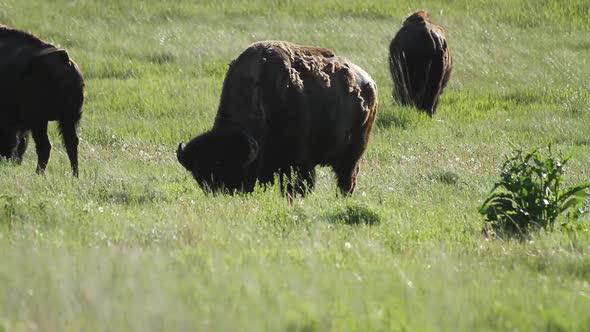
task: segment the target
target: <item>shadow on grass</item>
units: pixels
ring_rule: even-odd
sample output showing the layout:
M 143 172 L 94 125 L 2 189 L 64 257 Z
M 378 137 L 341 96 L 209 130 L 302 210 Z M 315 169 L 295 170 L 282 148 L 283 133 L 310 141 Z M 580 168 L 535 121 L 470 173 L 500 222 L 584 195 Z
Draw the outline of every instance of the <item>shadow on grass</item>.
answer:
M 578 41 L 580 42 L 573 43 L 570 47 L 572 50 L 579 51 L 590 51 L 590 41 Z
M 325 322 L 322 324 L 315 320 L 311 319 L 309 321 L 297 322 L 290 322 L 286 329 L 286 332 L 310 332 L 330 330 L 330 326 L 329 322 Z
M 130 61 L 122 61 L 104 62 L 99 62 L 85 68 L 84 75 L 86 80 L 87 79 L 123 80 L 135 78 L 139 78 L 142 74 L 140 68 L 135 64 Z
M 339 204 L 336 208 L 325 216 L 330 223 L 336 224 L 359 225 L 363 224 L 368 225 L 377 225 L 381 223 L 381 218 L 380 214 L 370 207 L 364 204 L 347 202 L 343 204 Z
M 170 202 L 167 196 L 160 191 L 145 187 L 143 190 L 137 188 L 129 189 L 105 189 L 99 190 L 97 194 L 98 198 L 98 202 L 125 205 L 140 205 Z
M 154 64 L 163 64 L 172 63 L 176 62 L 176 57 L 174 54 L 167 52 L 159 52 L 157 53 L 153 53 L 146 56 L 146 60 Z
M 417 127 L 420 122 L 430 120 L 429 116 L 424 112 L 412 107 L 403 107 L 395 106 L 382 109 L 376 119 L 376 124 L 378 127 L 386 129 L 391 128 L 396 128 L 405 130 Z
M 522 90 L 516 90 L 503 94 L 500 98 L 502 100 L 518 106 L 527 106 L 542 103 L 546 101 L 547 97 L 543 95 L 543 93 L 539 91 L 520 89 Z
M 459 175 L 451 171 L 443 170 L 439 170 L 429 175 L 429 179 L 434 183 L 440 183 L 453 186 L 456 186 L 460 184 L 459 179 Z

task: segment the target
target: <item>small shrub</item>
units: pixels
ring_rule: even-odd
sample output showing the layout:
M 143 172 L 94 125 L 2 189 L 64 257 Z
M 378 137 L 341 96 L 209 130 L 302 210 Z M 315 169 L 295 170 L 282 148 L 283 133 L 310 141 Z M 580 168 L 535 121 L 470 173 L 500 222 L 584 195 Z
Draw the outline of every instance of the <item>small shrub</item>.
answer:
M 526 152 L 517 148 L 502 166 L 501 179 L 497 182 L 480 208 L 480 213 L 484 215 L 489 223 L 485 230 L 498 234 L 525 235 L 529 230 L 541 228 L 551 230 L 555 228 L 556 220 L 560 215 L 568 210 L 578 208 L 588 195 L 587 189 L 590 188 L 590 183 L 582 183 L 568 188 L 562 189 L 564 178 L 564 167 L 570 156 L 563 158 L 553 155 L 550 145 L 545 152 L 538 148 Z M 568 213 L 566 220 L 563 225 L 579 217 L 579 213 Z

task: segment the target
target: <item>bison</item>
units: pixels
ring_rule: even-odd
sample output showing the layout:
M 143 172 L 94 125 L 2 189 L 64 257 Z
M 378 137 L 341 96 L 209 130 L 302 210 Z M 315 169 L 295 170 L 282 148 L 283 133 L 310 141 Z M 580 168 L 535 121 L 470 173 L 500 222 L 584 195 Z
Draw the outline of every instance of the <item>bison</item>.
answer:
M 451 51 L 447 44 L 445 31 L 439 26 L 432 23 L 430 14 L 422 9 L 407 17 L 402 26 L 390 43 L 390 70 L 394 84 L 393 97 L 402 105 L 407 106 L 412 105 L 428 113 L 431 117 L 435 114 L 439 99 L 450 78 L 452 67 Z
M 29 131 L 35 143 L 38 160 L 37 165 L 37 173 L 43 173 L 49 160 L 51 146 L 47 133 L 48 121 L 58 121 L 59 130 L 64 142 L 74 176 L 78 175 L 78 140 L 77 129 L 82 113 L 84 81 L 78 67 L 65 50 L 53 46 L 26 32 L 0 25 L 0 155 L 20 162 L 27 146 Z
M 378 109 L 377 87 L 372 78 L 360 67 L 324 48 L 304 46 L 282 41 L 262 41 L 253 44 L 247 48 L 230 64 L 224 80 L 219 107 L 212 129 L 191 140 L 184 148 L 181 142 L 177 150 L 177 159 L 192 175 L 205 192 L 252 192 L 257 182 L 263 185 L 272 183 L 277 175 L 281 183 L 281 191 L 290 197 L 307 194 L 315 185 L 315 165 L 330 165 L 335 172 L 339 189 L 345 195 L 352 194 L 356 186 L 360 160 L 366 148 Z

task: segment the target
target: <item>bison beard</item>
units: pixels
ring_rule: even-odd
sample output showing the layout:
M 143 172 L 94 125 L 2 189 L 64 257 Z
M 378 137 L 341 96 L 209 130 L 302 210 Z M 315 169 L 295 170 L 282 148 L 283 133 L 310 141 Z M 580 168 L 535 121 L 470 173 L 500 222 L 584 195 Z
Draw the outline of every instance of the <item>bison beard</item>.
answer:
M 256 182 L 267 184 L 272 183 L 278 173 L 282 192 L 291 196 L 298 194 L 304 195 L 315 187 L 315 165 L 330 165 L 336 173 L 339 188 L 343 194 L 351 194 L 356 186 L 360 160 L 366 148 L 378 108 L 376 85 L 369 75 L 356 65 L 326 49 L 302 46 L 280 41 L 266 41 L 253 44 L 231 63 L 224 81 L 220 103 L 213 128 L 209 131 L 196 137 L 184 147 L 180 144 L 177 150 L 177 159 L 187 169 L 206 192 L 253 192 Z
M 452 67 L 451 52 L 447 45 L 445 32 L 441 27 L 432 23 L 430 15 L 423 9 L 406 18 L 402 26 L 390 44 L 390 69 L 394 85 L 393 95 L 397 102 L 405 106 L 412 105 L 427 112 L 431 117 L 435 114 L 439 99 L 450 78 Z
M 43 174 L 49 159 L 51 146 L 47 134 L 48 121 L 58 121 L 59 127 L 74 175 L 78 176 L 78 144 L 77 127 L 82 114 L 83 94 L 83 79 L 77 66 L 69 57 L 66 51 L 45 43 L 36 37 L 25 32 L 0 25 L 0 156 L 20 162 L 27 147 L 29 131 L 34 139 L 38 159 L 37 172 Z

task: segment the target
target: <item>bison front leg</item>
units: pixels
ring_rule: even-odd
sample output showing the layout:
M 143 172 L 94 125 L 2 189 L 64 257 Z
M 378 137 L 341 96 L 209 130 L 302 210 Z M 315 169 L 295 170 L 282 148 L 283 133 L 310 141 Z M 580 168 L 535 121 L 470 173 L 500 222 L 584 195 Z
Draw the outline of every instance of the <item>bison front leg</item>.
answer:
M 61 133 L 71 166 L 73 174 L 73 176 L 78 177 L 78 149 L 79 139 L 77 133 L 76 125 L 72 124 L 60 123 L 60 127 Z
M 39 124 L 32 129 L 32 135 L 35 142 L 38 160 L 36 172 L 39 174 L 43 174 L 47 165 L 49 158 L 50 154 L 51 146 L 47 133 L 47 122 L 43 122 L 45 123 Z

